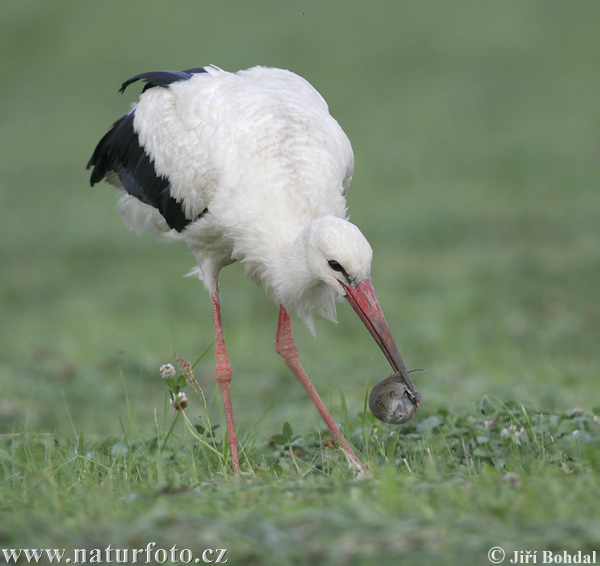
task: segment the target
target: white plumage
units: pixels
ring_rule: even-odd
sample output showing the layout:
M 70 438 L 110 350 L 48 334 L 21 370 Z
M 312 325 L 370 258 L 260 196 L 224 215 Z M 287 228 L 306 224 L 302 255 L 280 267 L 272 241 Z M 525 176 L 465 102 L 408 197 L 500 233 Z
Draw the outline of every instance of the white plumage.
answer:
M 172 83 L 169 88 L 152 88 L 143 93 L 135 109 L 134 126 L 141 144 L 152 159 L 157 173 L 169 179 L 171 195 L 181 204 L 187 218 L 195 218 L 207 207 L 210 213 L 180 233 L 172 230 L 169 236 L 185 241 L 195 254 L 199 267 L 196 272 L 208 287 L 221 268 L 235 260 L 242 262 L 249 277 L 265 286 L 273 300 L 299 315 L 314 332 L 313 313 L 335 321 L 335 292 L 306 263 L 308 245 L 315 245 L 322 233 L 331 251 L 352 248 L 354 253 L 343 264 L 348 271 L 350 258 L 357 263 L 356 272 L 363 280 L 370 275 L 371 248 L 358 230 L 333 219 L 324 222 L 323 217 L 346 218 L 345 193 L 352 177 L 353 155 L 350 142 L 337 122 L 330 116 L 326 102 L 306 80 L 288 71 L 258 67 L 234 74 L 209 66 L 206 73 L 195 74 L 190 80 Z M 122 197 L 121 210 L 127 223 L 137 231 L 149 224 L 164 232 L 168 227 L 157 209 L 129 195 Z
M 306 388 L 299 371 L 281 350 L 289 323 L 288 311 L 297 313 L 314 332 L 313 315 L 318 314 L 335 321 L 335 301 L 346 296 L 364 321 L 396 371 L 402 375 L 418 406 L 418 399 L 378 305 L 370 283 L 371 248 L 359 229 L 347 220 L 345 196 L 352 177 L 354 160 L 351 145 L 338 123 L 330 116 L 326 102 L 308 82 L 290 71 L 261 67 L 230 73 L 213 66 L 179 73 L 164 71 L 139 75 L 125 82 L 122 89 L 140 78 L 148 83 L 132 111 L 118 121 L 98 145 L 88 166 L 94 166 L 92 184 L 103 178 L 125 190 L 119 206 L 127 224 L 137 231 L 147 229 L 187 243 L 199 263 L 196 271 L 213 296 L 217 342 L 217 381 L 230 383 L 219 368 L 220 315 L 217 279 L 220 269 L 236 260 L 244 264 L 247 275 L 265 288 L 274 301 L 281 306 L 278 350 Z M 332 429 L 355 465 L 358 460 L 341 435 Z M 228 413 L 229 434 L 234 437 L 233 422 Z M 291 326 L 286 344 L 292 344 Z

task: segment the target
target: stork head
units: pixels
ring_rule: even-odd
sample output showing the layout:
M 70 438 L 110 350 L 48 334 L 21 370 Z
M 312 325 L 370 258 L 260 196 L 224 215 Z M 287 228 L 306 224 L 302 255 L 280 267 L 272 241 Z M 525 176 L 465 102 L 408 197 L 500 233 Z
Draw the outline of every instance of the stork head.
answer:
M 372 256 L 372 250 L 369 244 L 358 228 L 346 220 L 331 216 L 327 216 L 312 222 L 306 248 L 308 263 L 313 275 L 331 287 L 337 294 L 346 298 L 379 346 L 393 369 L 407 388 L 407 393 L 414 405 L 418 408 L 420 396 L 413 384 L 380 307 L 371 282 L 370 276 Z
M 322 281 L 332 288 L 340 296 L 347 296 L 346 287 L 355 287 L 370 278 L 371 264 L 373 252 L 368 242 L 357 227 L 344 219 L 332 216 L 326 216 L 311 222 L 306 250 L 308 265 L 312 276 Z

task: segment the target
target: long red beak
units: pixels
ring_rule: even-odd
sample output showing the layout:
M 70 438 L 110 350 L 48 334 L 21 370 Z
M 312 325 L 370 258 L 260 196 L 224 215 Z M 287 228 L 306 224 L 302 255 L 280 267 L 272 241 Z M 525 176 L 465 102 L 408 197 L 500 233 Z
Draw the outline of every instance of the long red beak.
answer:
M 418 408 L 420 396 L 411 380 L 407 369 L 403 361 L 378 302 L 371 281 L 368 279 L 356 287 L 344 285 L 346 292 L 346 297 L 381 349 L 394 371 L 400 375 L 410 393 L 409 394 L 414 405 Z

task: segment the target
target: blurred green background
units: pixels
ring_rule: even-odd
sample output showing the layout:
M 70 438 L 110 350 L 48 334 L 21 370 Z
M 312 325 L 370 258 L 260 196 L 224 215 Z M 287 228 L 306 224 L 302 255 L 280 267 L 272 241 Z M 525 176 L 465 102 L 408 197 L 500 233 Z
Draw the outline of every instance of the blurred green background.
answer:
M 138 422 L 149 427 L 165 395 L 157 369 L 177 352 L 193 361 L 210 344 L 213 335 L 209 296 L 198 281 L 182 277 L 195 263 L 185 247 L 133 236 L 117 215 L 114 191 L 109 185 L 89 187 L 85 165 L 98 140 L 137 96 L 134 88 L 122 96 L 116 91 L 124 79 L 144 71 L 188 68 L 212 63 L 231 71 L 261 64 L 290 69 L 305 77 L 320 91 L 353 143 L 357 166 L 348 198 L 351 217 L 374 247 L 373 282 L 408 368 L 427 368 L 414 378 L 423 396 L 421 418 L 438 409 L 473 407 L 483 393 L 532 402 L 541 410 L 598 404 L 600 295 L 600 195 L 598 189 L 600 58 L 600 3 L 593 1 L 336 2 L 62 1 L 4 0 L 0 9 L 2 109 L 0 124 L 0 240 L 1 268 L 0 430 L 70 431 L 72 424 L 89 436 L 119 431 L 125 393 L 139 400 Z M 319 421 L 315 410 L 273 349 L 278 309 L 233 265 L 223 272 L 222 290 L 225 330 L 234 369 L 233 395 L 238 425 L 247 430 L 272 406 L 259 430 L 258 438 L 269 438 L 288 419 L 298 433 Z M 339 387 L 343 389 L 352 419 L 362 409 L 367 381 L 379 381 L 390 373 L 385 360 L 349 306 L 340 305 L 338 327 L 320 320 L 316 339 L 296 320 L 296 332 L 306 370 L 339 419 Z M 214 392 L 212 353 L 198 365 L 198 377 L 208 393 Z

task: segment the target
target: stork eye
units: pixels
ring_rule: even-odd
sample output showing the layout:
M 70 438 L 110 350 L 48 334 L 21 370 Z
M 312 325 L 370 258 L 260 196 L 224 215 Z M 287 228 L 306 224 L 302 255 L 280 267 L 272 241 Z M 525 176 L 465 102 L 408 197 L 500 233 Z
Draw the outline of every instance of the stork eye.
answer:
M 344 272 L 344 269 L 337 261 L 333 260 L 328 260 L 328 263 L 332 270 L 339 272 Z

